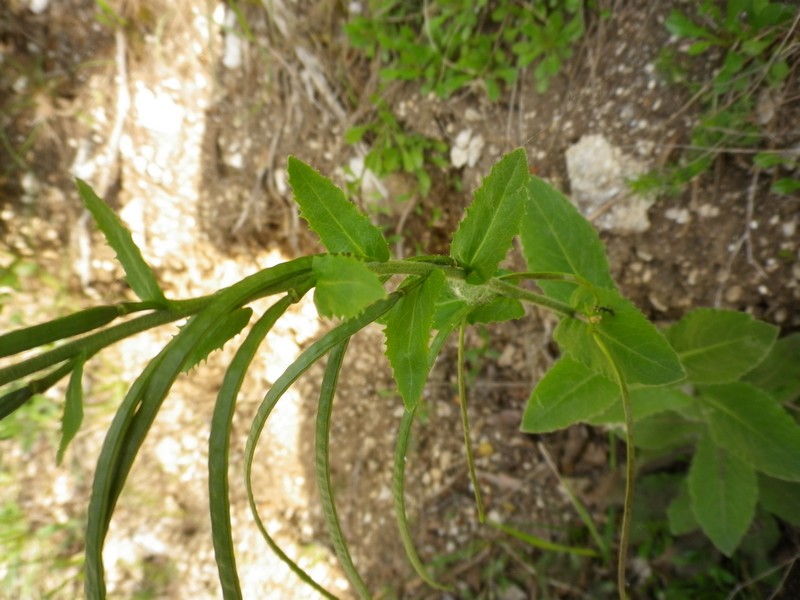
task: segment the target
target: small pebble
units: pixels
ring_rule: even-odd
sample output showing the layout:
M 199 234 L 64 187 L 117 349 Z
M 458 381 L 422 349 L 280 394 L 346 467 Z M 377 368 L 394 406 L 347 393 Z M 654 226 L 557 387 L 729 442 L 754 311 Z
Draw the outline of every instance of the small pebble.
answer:
M 743 292 L 742 288 L 738 285 L 734 285 L 728 289 L 725 293 L 725 298 L 727 302 L 732 303 L 738 302 L 742 298 Z

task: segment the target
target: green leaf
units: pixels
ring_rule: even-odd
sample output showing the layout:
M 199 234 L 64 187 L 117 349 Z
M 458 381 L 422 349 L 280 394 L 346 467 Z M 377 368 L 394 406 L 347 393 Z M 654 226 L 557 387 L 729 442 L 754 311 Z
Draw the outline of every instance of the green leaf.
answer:
M 507 155 L 496 164 L 475 193 L 473 201 L 453 237 L 450 254 L 468 273 L 467 282 L 476 284 L 484 282 L 493 276 L 500 262 L 508 253 L 514 236 L 518 233 L 528 175 L 527 159 L 524 149 L 520 148 Z
M 800 397 L 800 338 L 800 331 L 777 340 L 767 357 L 745 376 L 745 381 L 767 392 L 781 403 L 791 402 Z
M 635 422 L 634 427 L 634 440 L 637 447 L 658 452 L 693 444 L 703 431 L 703 425 L 689 421 L 679 414 L 671 411 L 661 413 L 657 413 Z
M 789 168 L 793 166 L 796 161 L 796 157 L 791 157 L 773 152 L 759 152 L 752 157 L 753 164 L 763 169 L 769 169 L 778 166 Z
M 791 416 L 766 393 L 741 381 L 726 384 L 703 386 L 698 397 L 708 422 L 711 433 L 716 443 L 760 471 L 774 477 L 796 482 L 800 480 L 800 427 Z
M 311 229 L 319 235 L 321 241 L 330 253 L 350 253 L 368 260 L 385 261 L 389 259 L 389 247 L 379 228 L 372 224 L 366 216 L 359 211 L 355 205 L 348 201 L 342 191 L 329 180 L 295 157 L 290 156 L 288 160 L 289 181 L 301 210 L 301 216 L 307 220 Z
M 593 416 L 604 411 L 621 398 L 618 386 L 610 380 L 567 356 L 563 356 L 550 368 L 536 386 L 526 406 L 523 416 L 521 430 L 528 433 L 543 433 L 562 429 L 578 422 L 585 422 Z
M 702 54 L 706 52 L 714 43 L 710 41 L 700 41 L 694 43 L 688 48 L 687 53 L 690 56 L 697 56 Z
M 341 255 L 320 255 L 313 258 L 312 269 L 316 282 L 314 301 L 320 315 L 327 318 L 336 317 L 346 318 L 355 316 L 372 303 L 387 296 L 378 276 L 374 273 L 361 261 L 353 257 Z
M 370 130 L 370 126 L 356 126 L 348 129 L 345 133 L 345 139 L 346 143 L 351 144 L 355 144 L 361 141 L 365 134 Z
M 612 289 L 596 289 L 596 303 L 593 307 L 592 295 L 584 290 L 578 290 L 572 303 L 585 312 L 585 319 L 566 318 L 561 321 L 554 332 L 554 338 L 573 358 L 604 374 L 610 379 L 615 379 L 614 371 L 594 339 L 595 334 L 602 341 L 619 367 L 624 378 L 629 384 L 660 385 L 676 382 L 684 378 L 685 373 L 676 354 L 663 336 L 632 303 Z
M 737 380 L 761 362 L 770 350 L 778 334 L 778 328 L 755 319 L 751 315 L 736 311 L 713 309 L 699 309 L 689 313 L 664 333 L 687 370 L 690 381 L 697 383 L 724 383 Z
M 108 243 L 115 251 L 118 259 L 125 271 L 127 280 L 134 293 L 143 301 L 152 301 L 166 306 L 167 302 L 151 269 L 144 260 L 129 231 L 103 200 L 99 198 L 88 184 L 80 179 L 76 179 L 78 191 L 85 205 L 92 215 L 97 225 L 104 235 Z
M 525 309 L 521 302 L 515 299 L 500 296 L 485 304 L 479 305 L 470 312 L 467 318 L 467 322 L 471 324 L 501 322 L 522 318 L 525 314 Z
M 688 534 L 696 530 L 699 526 L 691 507 L 691 500 L 686 481 L 681 481 L 679 494 L 672 501 L 669 505 L 667 512 L 670 533 L 675 536 Z
M 437 302 L 434 318 L 433 327 L 438 330 L 448 329 L 451 330 L 460 325 L 466 318 L 472 308 L 464 299 L 456 297 L 449 285 L 443 289 Z
M 385 332 L 386 340 L 386 354 L 390 362 L 397 385 L 407 410 L 412 410 L 420 399 L 429 371 L 428 351 L 436 304 L 445 283 L 445 278 L 441 271 L 436 270 L 426 277 L 422 284 L 414 287 L 407 291 L 387 315 Z
M 599 287 L 614 289 L 615 285 L 611 276 L 603 245 L 596 231 L 569 200 L 551 186 L 537 177 L 529 176 L 525 213 L 521 225 L 520 235 L 529 271 L 565 273 L 576 275 Z M 542 281 L 537 283 L 546 295 L 567 303 L 577 285 L 573 283 Z
M 666 386 L 652 387 L 634 388 L 630 390 L 630 397 L 633 420 L 637 421 L 652 415 L 670 410 L 677 411 L 691 404 L 692 398 L 677 388 Z M 622 403 L 614 403 L 606 410 L 588 419 L 587 422 L 597 425 L 616 423 L 624 423 L 624 415 Z
M 780 179 L 773 184 L 770 189 L 774 193 L 780 195 L 790 195 L 800 190 L 800 179 L 793 178 L 784 178 Z
M 695 23 L 679 11 L 673 10 L 668 17 L 665 24 L 669 32 L 680 37 L 717 39 L 710 32 Z
M 83 393 L 82 384 L 83 368 L 85 363 L 85 359 L 79 359 L 76 362 L 71 374 L 67 388 L 63 415 L 62 420 L 62 432 L 56 459 L 57 465 L 61 465 L 67 447 L 77 433 L 82 423 L 83 415 Z
M 758 478 L 759 494 L 759 502 L 763 508 L 796 527 L 800 527 L 800 483 L 785 481 L 759 474 Z
M 785 60 L 775 60 L 768 72 L 768 81 L 770 86 L 776 86 L 787 78 L 791 72 L 788 62 Z
M 119 316 L 119 312 L 117 306 L 97 306 L 55 320 L 13 331 L 0 336 L 0 358 L 12 355 L 23 351 L 87 332 L 107 324 Z
M 187 356 L 182 372 L 187 373 L 197 366 L 200 362 L 206 360 L 211 353 L 223 347 L 228 341 L 241 332 L 250 320 L 253 311 L 249 308 L 241 308 L 221 317 L 210 330 L 207 335 L 200 338 L 197 344 Z
M 692 510 L 701 528 L 719 550 L 727 556 L 731 556 L 746 532 L 754 516 L 758 493 L 756 474 L 751 466 L 716 445 L 711 437 L 706 435 L 700 440 L 688 474 L 688 484 Z

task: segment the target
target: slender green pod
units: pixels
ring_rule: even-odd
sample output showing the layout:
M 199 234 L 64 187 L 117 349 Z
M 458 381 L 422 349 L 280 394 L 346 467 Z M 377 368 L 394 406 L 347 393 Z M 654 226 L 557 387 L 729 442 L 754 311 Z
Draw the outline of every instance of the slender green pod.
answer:
M 395 292 L 369 306 L 359 315 L 345 321 L 311 345 L 282 374 L 275 382 L 265 396 L 252 423 L 245 449 L 245 480 L 249 504 L 256 524 L 265 540 L 276 555 L 302 580 L 313 587 L 326 598 L 336 598 L 317 583 L 283 552 L 268 533 L 258 512 L 252 485 L 252 467 L 256 446 L 268 418 L 278 401 L 293 383 L 312 365 L 333 348 L 385 314 L 399 299 L 402 294 Z
M 181 330 L 151 362 L 130 389 L 113 420 L 99 457 L 90 500 L 86 544 L 85 587 L 87 598 L 101 600 L 106 596 L 102 550 L 113 510 L 137 453 L 166 395 L 194 349 L 223 316 L 258 297 L 269 295 L 308 285 L 310 277 L 311 257 L 303 257 L 254 274 L 215 295 L 212 302 L 186 324 Z
M 270 307 L 261 318 L 257 320 L 238 349 L 226 372 L 219 390 L 211 423 L 209 439 L 209 494 L 212 537 L 223 596 L 227 600 L 237 600 L 243 598 L 237 572 L 231 528 L 228 470 L 231 426 L 237 397 L 248 369 L 261 343 L 279 318 L 296 299 L 294 295 L 286 295 Z
M 329 535 L 339 562 L 357 594 L 363 600 L 369 599 L 371 596 L 363 580 L 355 567 L 342 531 L 336 508 L 330 472 L 330 459 L 329 446 L 333 401 L 343 360 L 349 340 L 345 340 L 330 351 L 321 388 L 316 422 L 315 439 L 315 469 L 318 490 Z
M 0 397 L 0 420 L 4 419 L 23 405 L 35 395 L 42 393 L 54 385 L 73 370 L 75 361 L 71 360 L 56 368 L 46 375 L 38 379 L 30 381 L 22 387 L 12 391 Z
M 392 490 L 395 516 L 403 545 L 409 561 L 420 578 L 430 586 L 443 591 L 450 591 L 448 587 L 437 582 L 428 572 L 417 552 L 409 527 L 405 505 L 405 467 L 410 435 L 416 413 L 417 405 L 409 410 L 405 410 L 397 433 L 392 483 Z
M 17 353 L 62 339 L 85 333 L 108 324 L 121 314 L 117 306 L 110 305 L 90 308 L 70 315 L 26 328 L 13 331 L 0 336 L 0 358 L 10 356 Z
M 197 312 L 209 304 L 212 296 L 172 303 L 172 308 L 150 313 L 71 341 L 53 349 L 16 364 L 0 369 L 0 385 L 3 385 L 74 357 L 84 351 L 90 357 L 109 345 L 136 334 L 186 317 Z M 13 332 L 23 337 L 31 327 Z M 60 336 L 54 339 L 62 339 L 66 336 Z M 30 344 L 29 348 L 36 347 Z

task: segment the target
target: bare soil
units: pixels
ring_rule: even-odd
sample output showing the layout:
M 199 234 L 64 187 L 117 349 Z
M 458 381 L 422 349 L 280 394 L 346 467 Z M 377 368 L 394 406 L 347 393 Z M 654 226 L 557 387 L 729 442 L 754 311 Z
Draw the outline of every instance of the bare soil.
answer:
M 236 67 L 227 64 L 224 7 L 191 0 L 108 2 L 127 22 L 117 31 L 102 23 L 92 0 L 53 2 L 39 15 L 17 0 L 0 8 L 0 104 L 4 142 L 0 152 L 0 237 L 4 260 L 17 255 L 40 264 L 40 272 L 5 299 L 1 325 L 38 322 L 79 306 L 128 297 L 120 271 L 83 212 L 71 178 L 85 177 L 122 215 L 171 297 L 206 294 L 260 268 L 319 248 L 292 207 L 283 169 L 291 153 L 344 184 L 343 167 L 359 150 L 343 143 L 345 129 L 370 117 L 369 96 L 378 90 L 377 67 L 349 48 L 341 29 L 347 6 L 331 1 L 239 3 L 249 26 Z M 356 563 L 371 589 L 390 598 L 613 598 L 613 568 L 599 560 L 578 560 L 540 551 L 478 524 L 466 469 L 455 387 L 455 349 L 448 346 L 433 371 L 407 463 L 407 503 L 419 552 L 454 593 L 433 592 L 417 579 L 405 558 L 392 513 L 391 474 L 394 436 L 402 410 L 383 351 L 380 328 L 370 327 L 353 341 L 341 380 L 332 429 L 333 474 L 340 514 Z M 409 128 L 452 144 L 465 128 L 486 140 L 484 151 L 475 166 L 432 172 L 434 191 L 409 210 L 356 197 L 389 232 L 402 220 L 402 251 L 444 252 L 475 186 L 504 152 L 524 145 L 534 171 L 569 193 L 564 152 L 584 135 L 598 133 L 631 155 L 657 166 L 676 156 L 698 114 L 685 93 L 663 81 L 654 65 L 660 48 L 675 44 L 663 24 L 673 2 L 614 2 L 612 19 L 591 23 L 586 38 L 547 94 L 537 95 L 529 75 L 494 104 L 476 87 L 447 100 L 421 96 L 415 83 L 392 86 L 384 96 Z M 650 229 L 631 235 L 602 230 L 615 278 L 625 294 L 656 322 L 671 322 L 696 306 L 716 306 L 746 311 L 790 331 L 800 328 L 799 200 L 769 194 L 772 173 L 755 173 L 733 155 L 720 154 L 714 173 L 701 177 L 680 197 L 659 199 L 649 211 Z M 518 424 L 531 387 L 558 354 L 549 337 L 555 319 L 533 310 L 524 320 L 470 333 L 470 417 L 481 485 L 490 518 L 562 544 L 592 545 L 562 486 L 565 480 L 589 508 L 599 529 L 613 532 L 621 498 L 621 476 L 610 464 L 625 457 L 612 436 L 585 426 L 546 436 L 522 435 Z M 220 597 L 206 512 L 206 442 L 211 411 L 230 347 L 178 382 L 143 451 L 115 515 L 106 554 L 113 597 L 182 598 Z M 58 411 L 46 424 L 26 422 L 28 446 L 16 439 L 0 441 L 0 463 L 15 476 L 3 485 L 2 502 L 19 506 L 30 535 L 55 522 L 58 556 L 27 554 L 19 565 L 0 568 L 12 593 L 70 598 L 80 595 L 80 538 L 96 455 L 122 390 L 172 333 L 168 331 L 115 347 L 87 376 L 87 424 L 59 469 L 54 466 Z M 332 555 L 315 498 L 313 438 L 318 365 L 280 405 L 266 432 L 256 472 L 261 515 L 281 544 L 330 589 L 347 598 L 350 590 Z M 235 423 L 231 495 L 242 579 L 247 598 L 316 598 L 272 557 L 252 526 L 240 477 L 243 441 L 263 392 L 285 366 L 327 326 L 304 301 L 276 333 L 243 391 Z M 679 575 L 664 557 L 631 564 L 635 597 L 654 597 L 661 584 Z M 769 127 L 778 132 L 796 129 L 798 107 L 787 106 Z M 40 576 L 35 563 L 58 558 L 67 570 Z M 394 195 L 410 188 L 398 175 L 384 183 Z M 796 69 L 785 97 L 799 95 Z

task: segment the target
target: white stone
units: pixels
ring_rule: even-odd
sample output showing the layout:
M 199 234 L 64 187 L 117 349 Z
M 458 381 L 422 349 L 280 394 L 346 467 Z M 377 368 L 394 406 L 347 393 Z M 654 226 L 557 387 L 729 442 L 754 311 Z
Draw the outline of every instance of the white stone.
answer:
M 236 14 L 232 11 L 227 11 L 225 19 L 224 49 L 222 62 L 225 67 L 229 69 L 236 69 L 241 67 L 243 58 L 243 46 L 242 39 L 235 30 L 236 22 Z
M 166 93 L 161 90 L 154 92 L 140 83 L 137 83 L 134 102 L 136 108 L 139 124 L 144 127 L 153 131 L 168 134 L 177 134 L 182 126 L 185 114 L 185 110 L 180 106 Z
M 624 233 L 646 231 L 650 226 L 647 212 L 655 201 L 655 196 L 635 196 L 628 188 L 627 181 L 645 172 L 648 168 L 645 163 L 623 153 L 620 149 L 613 146 L 601 135 L 592 134 L 583 137 L 566 151 L 567 169 L 572 192 L 572 200 L 586 217 L 598 213 L 595 223 L 601 228 Z
M 471 129 L 465 129 L 458 134 L 451 149 L 450 156 L 453 167 L 460 168 L 464 166 L 474 167 L 480 158 L 485 144 L 484 138 L 480 134 L 473 136 Z
M 48 8 L 50 3 L 49 0 L 28 0 L 28 6 L 29 10 L 35 14 L 42 14 Z

